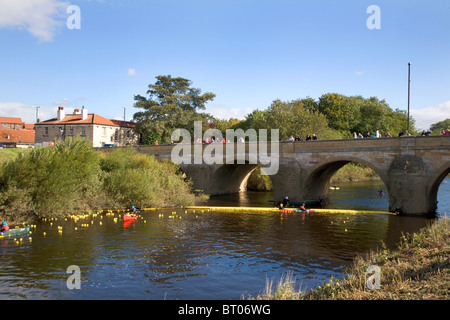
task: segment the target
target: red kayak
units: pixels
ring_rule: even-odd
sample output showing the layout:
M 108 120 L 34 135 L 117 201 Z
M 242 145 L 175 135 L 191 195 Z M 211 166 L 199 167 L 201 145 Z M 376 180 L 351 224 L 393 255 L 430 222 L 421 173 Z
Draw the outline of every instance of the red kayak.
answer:
M 282 211 L 288 213 L 300 212 L 303 213 L 312 213 L 316 211 L 309 209 L 304 210 L 298 209 L 279 209 Z
M 135 216 L 129 215 L 124 215 L 123 217 L 125 222 L 126 221 L 135 220 L 139 217 L 137 215 Z

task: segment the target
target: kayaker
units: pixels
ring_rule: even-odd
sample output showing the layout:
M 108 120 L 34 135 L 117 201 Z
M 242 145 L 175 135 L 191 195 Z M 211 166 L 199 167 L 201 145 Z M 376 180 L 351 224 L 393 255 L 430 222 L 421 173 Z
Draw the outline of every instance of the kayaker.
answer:
M 283 199 L 282 204 L 285 209 L 289 204 L 289 201 L 287 196 Z
M 134 214 L 138 213 L 138 209 L 133 205 L 132 204 L 130 213 L 136 215 Z
M 305 209 L 305 204 L 304 202 L 300 208 L 302 211 L 307 211 L 306 207 Z
M 2 232 L 9 231 L 9 227 L 7 223 L 4 221 L 2 223 L 0 232 Z

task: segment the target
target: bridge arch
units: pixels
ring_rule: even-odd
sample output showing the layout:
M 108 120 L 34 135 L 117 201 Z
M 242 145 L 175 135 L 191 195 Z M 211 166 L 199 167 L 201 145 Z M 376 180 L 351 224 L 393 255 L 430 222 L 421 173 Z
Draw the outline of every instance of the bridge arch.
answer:
M 305 191 L 304 195 L 305 199 L 324 199 L 328 197 L 330 181 L 333 175 L 342 167 L 349 163 L 357 163 L 365 165 L 374 171 L 380 178 L 386 187 L 389 193 L 389 180 L 385 172 L 367 160 L 355 157 L 347 157 L 340 157 L 328 158 L 318 163 L 310 168 L 308 176 L 304 179 L 303 187 Z
M 246 191 L 247 182 L 249 177 L 252 172 L 257 166 L 257 164 L 251 164 L 247 162 L 244 164 L 224 164 L 218 167 L 214 173 L 212 179 L 216 185 L 220 185 L 222 190 L 221 194 L 235 193 L 239 192 Z
M 220 195 L 229 194 L 247 191 L 247 182 L 251 174 L 258 166 L 262 169 L 266 166 L 256 161 L 250 161 L 248 156 L 246 155 L 244 160 L 240 159 L 238 160 L 235 154 L 235 159 L 229 164 L 225 163 L 221 164 L 207 164 L 189 165 L 181 164 L 180 166 L 183 172 L 186 174 L 187 178 L 192 178 L 194 185 L 193 184 L 194 189 L 203 190 L 204 194 L 215 195 Z M 268 176 L 271 180 L 273 185 L 272 176 Z
M 444 179 L 446 178 L 449 173 L 450 175 L 450 164 L 447 163 L 437 170 L 435 175 L 431 177 L 430 182 L 431 182 L 429 190 L 427 196 L 427 200 L 428 213 L 432 213 L 435 211 L 437 204 L 437 197 L 439 188 Z

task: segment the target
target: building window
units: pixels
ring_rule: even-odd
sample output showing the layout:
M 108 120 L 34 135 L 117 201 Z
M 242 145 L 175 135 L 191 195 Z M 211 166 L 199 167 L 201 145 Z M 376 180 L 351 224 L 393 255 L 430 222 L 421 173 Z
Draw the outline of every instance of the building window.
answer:
M 130 130 L 127 130 L 127 138 L 130 138 Z
M 86 136 L 86 128 L 87 127 L 83 126 L 81 128 L 81 136 Z
M 48 127 L 44 127 L 44 136 L 48 136 Z
M 107 128 L 105 127 L 103 127 L 103 136 L 106 136 L 107 134 Z
M 115 139 L 114 137 L 115 141 L 117 141 L 119 140 L 119 131 L 117 128 L 115 131 Z
M 73 128 L 71 125 L 69 128 L 69 136 L 73 136 Z
M 59 127 L 58 130 L 59 136 L 62 136 L 63 134 L 63 127 Z

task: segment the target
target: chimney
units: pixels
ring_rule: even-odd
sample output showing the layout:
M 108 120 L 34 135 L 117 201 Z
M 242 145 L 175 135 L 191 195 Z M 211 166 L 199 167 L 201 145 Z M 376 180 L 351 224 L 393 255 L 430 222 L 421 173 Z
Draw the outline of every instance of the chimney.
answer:
M 65 118 L 65 112 L 64 107 L 58 107 L 57 116 L 57 120 L 60 121 Z
M 88 111 L 83 105 L 82 107 L 81 116 L 82 114 L 81 120 L 83 120 L 87 119 Z
M 80 110 L 76 108 L 75 108 L 73 113 L 74 115 L 79 114 L 80 114 Z

